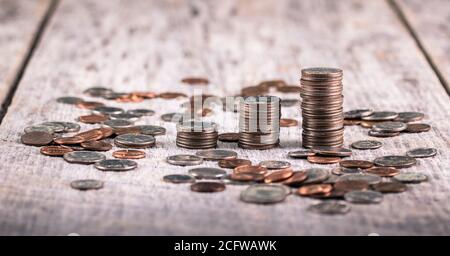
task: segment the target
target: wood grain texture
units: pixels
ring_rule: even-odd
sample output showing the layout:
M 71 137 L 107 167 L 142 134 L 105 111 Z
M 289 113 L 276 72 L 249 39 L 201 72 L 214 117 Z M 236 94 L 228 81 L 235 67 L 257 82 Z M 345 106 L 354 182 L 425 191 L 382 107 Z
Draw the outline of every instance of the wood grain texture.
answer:
M 62 1 L 21 83 L 0 130 L 0 234 L 41 234 L 64 235 L 71 233 L 86 235 L 364 235 L 372 233 L 384 235 L 450 235 L 450 128 L 448 124 L 450 109 L 449 98 L 413 40 L 385 1 L 311 1 L 245 1 L 98 1 L 77 1 Z M 94 167 L 70 164 L 61 159 L 40 155 L 38 148 L 21 145 L 19 139 L 24 126 L 46 120 L 73 120 L 86 111 L 55 103 L 55 98 L 66 95 L 80 95 L 87 87 L 101 85 L 121 91 L 141 90 L 166 91 L 182 91 L 191 95 L 199 92 L 179 83 L 181 78 L 192 75 L 207 76 L 212 82 L 205 92 L 222 96 L 238 93 L 241 87 L 255 84 L 263 79 L 281 78 L 291 83 L 298 83 L 300 68 L 310 66 L 336 66 L 344 69 L 345 108 L 370 107 L 380 110 L 419 111 L 426 113 L 425 121 L 433 126 L 430 132 L 422 134 L 404 134 L 398 137 L 382 140 L 383 148 L 371 151 L 354 151 L 353 159 L 373 159 L 379 156 L 404 153 L 414 147 L 436 147 L 439 152 L 435 158 L 418 160 L 418 165 L 407 170 L 425 173 L 431 178 L 429 182 L 409 187 L 409 191 L 398 195 L 387 195 L 380 205 L 353 205 L 350 213 L 344 216 L 322 216 L 309 213 L 305 209 L 316 200 L 291 195 L 284 203 L 268 206 L 245 204 L 238 199 L 245 186 L 228 186 L 225 192 L 212 194 L 192 193 L 188 186 L 168 184 L 161 180 L 165 174 L 186 173 L 189 168 L 173 166 L 165 163 L 165 158 L 173 154 L 193 151 L 175 148 L 175 124 L 161 122 L 161 114 L 180 110 L 181 100 L 153 100 L 135 104 L 107 103 L 125 108 L 148 107 L 158 112 L 156 116 L 143 118 L 140 123 L 163 125 L 168 129 L 167 135 L 157 138 L 157 148 L 147 150 L 148 157 L 139 161 L 138 170 L 124 173 L 98 172 Z M 240 156 L 256 162 L 271 159 L 287 159 L 287 152 L 299 148 L 301 130 L 295 127 L 281 129 L 281 148 L 265 151 L 242 150 L 231 144 L 220 143 L 220 148 L 235 149 Z M 105 181 L 105 188 L 99 191 L 83 192 L 72 190 L 68 183 L 79 178 L 95 178 Z M 220 131 L 237 131 L 237 115 L 216 110 L 213 119 L 221 124 Z M 346 146 L 356 140 L 368 138 L 367 131 L 359 127 L 348 127 L 345 133 Z M 300 119 L 299 108 L 283 108 L 282 116 Z M 296 170 L 316 166 L 301 160 L 288 159 Z M 206 162 L 203 166 L 216 166 L 215 162 Z M 281 95 L 286 98 L 299 95 Z M 83 129 L 94 126 L 83 125 Z
M 445 81 L 445 86 L 447 86 L 447 91 L 450 92 L 450 9 L 450 5 L 449 1 L 443 0 L 419 1 L 420 0 L 394 0 L 400 8 L 408 22 L 414 31 L 430 58 Z
M 3 103 L 18 74 L 19 71 L 30 49 L 34 37 L 38 30 L 39 26 L 47 11 L 50 5 L 50 0 L 25 1 L 5 0 L 0 0 L 0 88 L 0 103 Z

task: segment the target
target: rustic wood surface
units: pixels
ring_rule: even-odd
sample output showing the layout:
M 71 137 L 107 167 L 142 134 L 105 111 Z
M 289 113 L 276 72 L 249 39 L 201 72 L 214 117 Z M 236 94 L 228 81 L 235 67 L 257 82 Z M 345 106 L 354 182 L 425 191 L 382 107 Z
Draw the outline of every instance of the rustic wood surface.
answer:
M 384 235 L 450 235 L 450 126 L 450 106 L 448 96 L 418 47 L 387 2 L 347 0 L 341 1 L 268 1 L 180 1 L 95 1 L 61 1 L 21 82 L 0 130 L 0 234 L 66 235 L 73 232 L 83 235 L 366 235 L 373 233 Z M 164 123 L 158 118 L 161 114 L 178 111 L 185 100 L 153 100 L 135 104 L 106 103 L 126 108 L 149 107 L 157 112 L 156 116 L 143 118 L 140 123 L 163 125 L 168 129 L 167 135 L 158 137 L 156 148 L 147 150 L 148 157 L 139 161 L 138 170 L 122 173 L 101 172 L 90 166 L 69 164 L 62 159 L 43 156 L 36 147 L 24 146 L 19 142 L 24 126 L 43 121 L 58 120 L 73 121 L 77 116 L 89 112 L 55 102 L 55 98 L 67 95 L 82 95 L 83 90 L 92 86 L 107 86 L 119 91 L 145 90 L 162 91 L 183 91 L 192 95 L 200 93 L 178 81 L 188 75 L 208 76 L 212 82 L 206 91 L 220 96 L 237 94 L 241 87 L 255 84 L 264 79 L 281 78 L 291 83 L 298 83 L 300 68 L 311 66 L 336 66 L 344 69 L 345 108 L 370 107 L 380 110 L 419 111 L 426 113 L 425 122 L 432 125 L 432 131 L 422 134 L 403 134 L 397 138 L 381 139 L 383 148 L 371 151 L 354 151 L 353 159 L 373 159 L 379 156 L 404 153 L 414 147 L 435 147 L 439 152 L 435 158 L 419 160 L 417 165 L 402 172 L 416 171 L 429 175 L 429 182 L 409 187 L 409 191 L 396 195 L 386 195 L 381 205 L 352 205 L 352 212 L 343 216 L 324 216 L 307 213 L 306 208 L 316 200 L 291 195 L 283 203 L 267 206 L 245 204 L 238 199 L 245 186 L 229 186 L 223 193 L 203 194 L 190 192 L 189 186 L 164 183 L 161 179 L 166 174 L 187 172 L 188 168 L 172 166 L 164 162 L 166 157 L 173 154 L 191 151 L 175 147 L 175 128 L 173 123 Z M 257 162 L 269 159 L 286 159 L 297 169 L 315 166 L 302 160 L 287 159 L 288 152 L 300 147 L 300 128 L 282 128 L 280 148 L 266 151 L 242 150 L 231 144 L 220 143 L 220 148 L 234 149 L 244 158 Z M 105 188 L 98 191 L 82 192 L 71 189 L 68 183 L 79 178 L 93 178 L 105 181 Z M 217 110 L 212 118 L 221 124 L 221 131 L 237 131 L 236 115 Z M 367 131 L 359 127 L 348 127 L 345 134 L 346 146 L 356 140 L 368 138 Z M 300 119 L 300 113 L 297 107 L 283 109 L 283 116 Z M 215 162 L 207 162 L 203 166 L 216 166 Z M 299 95 L 280 95 L 285 98 Z M 95 126 L 83 125 L 83 129 Z
M 34 37 L 42 20 L 50 5 L 50 0 L 25 1 L 7 0 L 0 0 L 0 55 L 1 59 L 0 64 L 0 104 L 4 101 L 17 76 L 19 71 L 22 66 L 31 46 Z
M 447 87 L 447 91 L 450 92 L 450 9 L 450 3 L 446 0 L 433 0 L 429 1 L 411 0 L 396 0 L 396 2 L 401 9 L 407 21 L 410 25 L 438 71 L 444 80 Z

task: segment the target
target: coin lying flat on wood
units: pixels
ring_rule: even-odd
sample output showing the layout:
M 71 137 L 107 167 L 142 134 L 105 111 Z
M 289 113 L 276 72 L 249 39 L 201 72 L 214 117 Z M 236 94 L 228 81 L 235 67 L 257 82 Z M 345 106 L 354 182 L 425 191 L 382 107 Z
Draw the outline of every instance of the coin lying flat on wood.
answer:
M 289 162 L 285 161 L 267 160 L 260 162 L 259 165 L 266 168 L 270 170 L 275 169 L 282 169 L 290 167 L 291 165 Z
M 346 193 L 344 197 L 346 201 L 357 204 L 377 204 L 382 202 L 383 196 L 384 195 L 379 192 L 369 190 L 367 191 L 354 191 L 347 193 Z
M 433 148 L 417 148 L 415 149 L 409 150 L 406 154 L 407 156 L 415 158 L 423 158 L 432 157 L 436 155 L 437 154 L 437 150 Z
M 71 137 L 59 137 L 54 139 L 53 141 L 58 144 L 68 145 L 79 144 L 83 142 L 84 140 L 84 138 L 80 136 L 73 136 Z
M 289 178 L 283 181 L 282 180 L 282 184 L 289 186 L 296 187 L 300 186 L 308 177 L 307 172 L 305 171 L 297 171 L 292 173 L 294 174 Z
M 93 190 L 97 190 L 103 188 L 104 184 L 102 181 L 90 179 L 84 179 L 82 180 L 76 180 L 71 182 L 70 185 L 73 189 L 82 190 L 82 191 Z
M 361 119 L 362 117 L 369 116 L 373 114 L 373 110 L 371 109 L 354 109 L 356 110 L 352 110 L 344 112 L 344 118 L 347 119 Z
M 103 171 L 119 171 L 117 172 L 126 171 L 132 170 L 136 168 L 137 168 L 137 164 L 135 161 L 123 159 L 105 159 L 95 163 L 95 168 L 96 168 Z
M 294 173 L 292 169 L 291 168 L 287 168 L 287 169 L 276 171 L 273 172 L 265 176 L 264 181 L 265 183 L 269 183 L 280 182 L 285 180 L 291 177 Z
M 192 169 L 188 170 L 189 174 L 198 179 L 220 179 L 226 176 L 226 172 L 224 170 L 216 168 L 206 167 L 201 167 Z
M 426 132 L 430 130 L 431 128 L 431 126 L 427 124 L 417 123 L 419 124 L 412 123 L 414 124 L 408 124 L 406 129 L 405 132 L 412 133 L 417 133 Z
M 373 162 L 362 160 L 343 160 L 340 162 L 340 166 L 347 168 L 359 168 L 364 169 L 371 168 L 374 164 Z
M 298 190 L 298 194 L 302 196 L 310 196 L 320 194 L 325 194 L 331 192 L 333 188 L 333 186 L 329 184 L 311 184 L 313 185 L 308 185 L 300 187 Z
M 347 174 L 352 174 L 361 173 L 362 171 L 362 169 L 358 168 L 347 168 L 339 166 L 340 167 L 333 168 L 332 170 L 332 174 L 339 176 Z
M 423 119 L 424 118 L 424 114 L 419 112 L 399 112 L 397 118 L 396 116 L 395 121 L 403 122 L 406 123 L 419 121 Z
M 289 152 L 288 155 L 289 157 L 294 158 L 307 158 L 309 156 L 314 156 L 316 153 L 311 149 L 299 149 L 301 150 L 293 151 Z
M 84 100 L 78 97 L 66 96 L 64 97 L 60 97 L 55 100 L 59 103 L 61 103 L 71 105 L 75 105 L 84 101 Z
M 89 115 L 79 116 L 78 119 L 78 121 L 83 122 L 81 123 L 94 124 L 101 123 L 106 121 L 110 118 L 109 117 L 105 115 L 101 115 L 91 114 Z
M 334 189 L 337 190 L 345 192 L 356 191 L 363 191 L 368 190 L 369 186 L 369 184 L 367 181 L 363 180 L 340 180 L 338 179 L 334 184 Z
M 169 164 L 183 166 L 190 166 L 199 165 L 203 163 L 203 158 L 200 157 L 195 155 L 182 154 L 180 155 L 167 156 L 166 160 Z
M 188 183 L 193 183 L 195 182 L 195 178 L 194 177 L 190 175 L 176 174 L 170 174 L 172 175 L 167 175 L 163 177 L 163 180 L 166 182 L 177 184 Z
M 246 190 L 241 193 L 240 198 L 243 202 L 261 204 L 271 204 L 278 203 L 284 201 L 288 194 L 289 194 L 289 190 L 285 186 L 276 184 L 257 184 L 249 186 Z
M 51 127 L 38 125 L 33 125 L 31 126 L 27 126 L 24 130 L 25 133 L 36 132 L 36 131 L 41 132 L 45 132 L 53 135 L 54 131 Z
M 97 152 L 87 151 L 72 151 L 74 152 L 69 152 L 64 154 L 63 156 L 66 161 L 70 163 L 83 164 L 93 164 L 102 160 L 106 159 L 106 156 L 102 154 Z
M 341 159 L 340 157 L 322 156 L 319 156 L 315 155 L 313 156 L 309 156 L 307 157 L 307 161 L 311 163 L 322 164 L 329 164 L 338 163 L 342 160 Z
M 53 135 L 49 133 L 40 131 L 35 131 L 27 133 L 26 133 L 21 136 L 21 142 L 26 145 L 37 146 L 44 146 L 50 144 L 53 140 Z
M 191 190 L 195 192 L 211 193 L 216 192 L 220 192 L 224 191 L 226 187 L 225 184 L 217 182 L 197 182 L 191 185 Z
M 237 157 L 237 153 L 234 151 L 229 150 L 211 149 L 213 150 L 209 150 L 197 151 L 196 154 L 197 156 L 201 157 L 205 160 L 212 161 L 217 161 L 225 159 L 233 159 Z
M 337 201 L 323 201 L 325 202 L 320 202 L 312 205 L 308 207 L 308 211 L 310 212 L 327 215 L 332 215 L 345 214 L 349 212 L 351 208 L 350 207 L 350 206 L 343 202 Z
M 119 150 L 115 151 L 112 153 L 113 157 L 121 159 L 138 159 L 145 158 L 146 154 L 144 151 L 138 150 L 133 150 L 129 149 L 131 150 Z
M 252 165 L 252 163 L 250 160 L 244 159 L 240 159 L 237 158 L 233 159 L 224 159 L 219 161 L 218 164 L 221 168 L 224 168 L 233 169 L 239 166 L 250 165 Z
M 389 111 L 377 111 L 375 112 L 374 112 L 370 115 L 361 117 L 362 120 L 373 121 L 384 121 L 393 120 L 398 117 L 398 113 Z
M 346 157 L 350 156 L 352 155 L 352 151 L 349 149 L 341 147 L 337 147 L 319 146 L 314 146 L 316 147 L 312 147 L 312 151 L 319 155 L 324 156 Z
M 373 168 L 366 169 L 365 172 L 371 174 L 377 175 L 381 177 L 392 177 L 399 174 L 400 172 L 399 170 L 392 167 L 371 167 Z
M 400 132 L 406 129 L 407 128 L 407 124 L 402 122 L 394 121 L 390 121 L 386 122 L 382 122 L 375 124 L 372 126 L 372 130 L 380 132 Z
M 88 150 L 101 151 L 108 151 L 112 149 L 112 145 L 109 143 L 105 141 L 87 141 L 89 142 L 84 142 L 80 144 L 82 147 Z
M 393 137 L 400 135 L 400 132 L 384 132 L 380 131 L 370 130 L 368 133 L 369 136 L 382 138 Z
M 383 182 L 376 184 L 372 186 L 374 190 L 379 192 L 382 193 L 399 193 L 403 192 L 407 190 L 407 186 L 400 182 L 396 181 L 386 181 L 388 182 Z
M 268 173 L 267 168 L 260 166 L 242 165 L 235 168 L 234 169 L 234 173 L 253 173 L 260 174 L 264 175 Z
M 381 147 L 382 145 L 382 143 L 378 141 L 372 140 L 362 140 L 354 142 L 351 145 L 352 148 L 363 150 L 373 149 L 377 149 Z
M 40 152 L 41 153 L 48 156 L 62 156 L 66 153 L 73 152 L 74 150 L 68 147 L 60 146 L 43 146 L 45 147 L 41 147 Z
M 382 180 L 380 176 L 375 175 L 371 174 L 362 173 L 360 174 L 346 174 L 338 178 L 338 182 L 341 181 L 362 181 L 366 182 L 370 185 L 372 185 L 380 183 Z
M 385 167 L 403 168 L 407 168 L 412 166 L 416 164 L 416 159 L 408 156 L 397 156 L 393 155 L 391 156 L 385 156 L 377 158 L 374 161 L 375 165 Z
M 394 180 L 404 183 L 418 183 L 422 182 L 427 181 L 428 177 L 424 174 L 420 173 L 402 173 L 393 177 Z

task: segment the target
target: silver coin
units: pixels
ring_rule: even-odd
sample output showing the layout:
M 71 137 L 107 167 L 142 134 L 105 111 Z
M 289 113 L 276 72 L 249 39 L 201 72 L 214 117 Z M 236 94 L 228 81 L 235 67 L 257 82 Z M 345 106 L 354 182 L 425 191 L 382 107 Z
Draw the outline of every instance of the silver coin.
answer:
M 302 183 L 305 184 L 309 184 L 320 183 L 328 179 L 330 175 L 330 173 L 327 169 L 315 168 L 310 168 L 305 170 L 308 178 Z
M 137 162 L 131 160 L 121 159 L 105 159 L 103 160 L 95 163 L 95 168 L 96 168 L 103 171 L 128 171 L 136 168 L 137 166 Z
M 27 133 L 38 131 L 41 132 L 45 132 L 53 135 L 54 131 L 51 127 L 47 126 L 37 125 L 32 125 L 34 126 L 29 126 L 24 129 L 24 132 Z
M 260 166 L 264 167 L 268 169 L 283 169 L 288 168 L 292 165 L 289 162 L 285 161 L 267 160 L 259 162 L 259 166 Z
M 383 198 L 383 194 L 379 192 L 375 191 L 367 190 L 369 191 L 352 191 L 345 194 L 344 197 L 346 201 L 357 204 L 376 204 L 381 203 L 381 202 Z
M 70 185 L 73 189 L 82 190 L 84 191 L 89 190 L 97 190 L 103 188 L 104 183 L 102 181 L 90 179 L 84 179 L 82 180 L 76 180 L 71 182 Z
M 50 128 L 55 132 L 64 132 L 65 130 L 65 126 L 60 122 L 45 122 L 38 125 L 39 126 L 46 126 Z
M 354 109 L 356 110 L 352 110 L 344 112 L 344 118 L 347 119 L 360 119 L 363 117 L 369 116 L 373 114 L 373 110 L 371 109 Z
M 226 172 L 224 170 L 217 168 L 204 167 L 200 167 L 198 168 L 191 169 L 188 171 L 190 175 L 191 175 L 198 179 L 220 179 L 226 176 Z
M 138 120 L 141 116 L 139 115 L 128 113 L 120 113 L 118 114 L 111 114 L 110 117 L 112 119 L 118 119 L 127 120 L 133 122 Z
M 300 149 L 302 150 L 293 151 L 289 152 L 288 155 L 289 157 L 294 158 L 307 158 L 308 156 L 312 156 L 316 154 L 313 150 L 309 149 Z
M 163 114 L 161 117 L 162 120 L 166 122 L 172 122 L 177 123 L 183 121 L 183 118 L 185 116 L 181 113 L 166 113 L 168 114 Z
M 384 132 L 372 130 L 371 129 L 368 133 L 369 136 L 376 137 L 384 138 L 389 137 L 394 137 L 400 135 L 400 132 Z
M 72 122 L 57 122 L 55 123 L 59 123 L 63 125 L 64 127 L 64 132 L 76 132 L 80 131 L 80 125 Z
M 70 163 L 87 164 L 92 164 L 103 160 L 107 158 L 106 157 L 105 155 L 101 153 L 89 151 L 76 151 L 72 152 L 66 153 L 63 156 L 66 161 Z
M 395 119 L 398 115 L 398 113 L 389 111 L 376 111 L 378 112 L 373 112 L 372 115 L 361 117 L 362 120 L 373 121 L 386 121 Z
M 363 150 L 373 149 L 377 149 L 381 147 L 382 145 L 382 143 L 378 141 L 372 140 L 362 140 L 354 142 L 351 145 L 352 148 Z
M 203 163 L 203 158 L 200 157 L 195 155 L 182 154 L 180 155 L 175 155 L 167 157 L 166 160 L 169 164 L 183 166 L 188 166 L 199 165 Z
M 338 181 L 339 177 L 340 176 L 336 175 L 333 174 L 331 175 L 324 181 L 322 182 L 325 184 L 334 184 Z
M 284 201 L 287 196 L 290 192 L 290 189 L 283 185 L 273 184 L 256 184 L 250 186 L 245 190 L 241 193 L 240 198 L 243 201 L 248 203 L 265 204 L 269 204 L 278 203 Z
M 120 108 L 104 106 L 101 106 L 97 107 L 92 110 L 93 114 L 99 114 L 108 115 L 115 114 L 119 114 L 124 112 L 124 110 Z
M 380 166 L 386 167 L 405 168 L 410 167 L 416 164 L 416 159 L 409 156 L 397 156 L 393 155 L 391 156 L 386 156 L 377 158 L 373 161 L 375 165 Z
M 78 97 L 75 97 L 67 96 L 65 97 L 61 97 L 57 98 L 56 102 L 70 105 L 75 105 L 79 103 L 84 102 L 84 100 Z
M 170 174 L 172 175 L 167 175 L 163 177 L 163 181 L 171 183 L 179 184 L 186 183 L 193 183 L 195 182 L 195 178 L 194 177 L 190 175 L 176 174 Z
M 188 122 L 182 122 L 177 124 L 177 132 L 209 132 L 207 133 L 213 132 L 217 132 L 217 124 L 216 124 L 212 122 L 190 121 L 186 121 Z
M 382 132 L 399 132 L 404 130 L 407 128 L 407 124 L 402 122 L 392 121 L 387 121 L 389 122 L 385 122 L 377 123 L 372 126 L 372 130 Z
M 325 156 L 334 156 L 345 157 L 350 156 L 352 155 L 352 151 L 350 149 L 339 147 L 318 146 L 317 146 L 316 146 L 312 148 L 312 152 L 313 151 L 317 154 Z
M 423 158 L 432 157 L 436 155 L 437 154 L 437 150 L 433 148 L 417 148 L 406 152 L 406 154 L 407 156 L 415 158 Z
M 137 127 L 140 129 L 142 134 L 155 136 L 162 135 L 166 134 L 166 130 L 164 127 L 151 125 L 138 125 Z
M 112 92 L 108 92 L 110 93 L 106 93 L 101 96 L 102 97 L 105 99 L 111 100 L 115 100 L 120 98 L 125 97 L 129 95 L 128 93 Z
M 282 107 L 290 107 L 295 106 L 299 104 L 299 100 L 297 99 L 282 99 L 280 104 L 281 104 Z
M 329 215 L 345 214 L 349 212 L 351 208 L 349 205 L 344 202 L 336 201 L 326 201 L 322 202 L 316 203 L 308 207 L 308 211 L 315 213 Z
M 87 89 L 86 89 L 83 93 L 87 94 L 93 97 L 102 97 L 102 96 L 113 92 L 112 90 L 107 88 L 101 87 L 92 87 Z
M 396 121 L 402 122 L 406 123 L 419 121 L 423 119 L 424 118 L 424 114 L 419 112 L 400 112 L 395 120 Z
M 122 145 L 133 147 L 134 146 L 139 147 L 143 147 L 151 145 L 153 145 L 156 141 L 154 136 L 142 134 L 124 134 L 118 136 L 114 139 L 115 143 Z
M 134 109 L 132 110 L 128 110 L 127 113 L 135 115 L 144 116 L 151 116 L 155 114 L 155 111 L 148 109 Z
M 393 177 L 394 180 L 404 183 L 418 183 L 423 182 L 428 180 L 428 178 L 425 174 L 419 173 L 401 173 Z
M 127 128 L 133 126 L 133 122 L 128 120 L 122 119 L 114 119 L 112 120 L 108 120 L 104 122 L 103 121 L 103 125 L 107 126 L 114 129 L 121 128 Z
M 207 150 L 197 151 L 196 154 L 197 156 L 201 157 L 205 160 L 213 161 L 217 161 L 225 159 L 233 159 L 237 157 L 237 153 L 234 151 L 229 150 L 211 149 L 212 150 Z
M 354 174 L 347 174 L 340 176 L 338 180 L 341 181 L 364 181 L 368 183 L 370 185 L 372 185 L 380 183 L 382 180 L 382 178 L 380 176 L 371 174 L 356 173 Z
M 341 167 L 337 167 L 331 170 L 332 174 L 340 176 L 347 174 L 357 174 L 362 173 L 362 170 L 358 168 L 349 168 Z

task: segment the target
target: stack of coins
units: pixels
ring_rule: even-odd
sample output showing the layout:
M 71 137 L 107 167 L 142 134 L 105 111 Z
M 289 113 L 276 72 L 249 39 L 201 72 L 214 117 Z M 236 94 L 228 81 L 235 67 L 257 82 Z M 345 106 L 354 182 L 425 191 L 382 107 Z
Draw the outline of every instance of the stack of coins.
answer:
M 279 145 L 280 122 L 281 113 L 280 100 L 278 97 L 270 96 L 252 96 L 244 98 L 241 102 L 240 107 L 239 132 L 239 147 L 246 149 L 268 149 L 276 147 Z
M 218 137 L 217 126 L 215 123 L 208 122 L 192 121 L 188 121 L 177 124 L 177 134 L 176 143 L 178 147 L 186 148 L 191 149 L 203 149 L 216 148 L 217 144 Z
M 343 90 L 342 80 L 343 74 L 342 70 L 334 68 L 308 68 L 301 71 L 301 89 L 300 96 L 302 100 L 301 107 L 303 122 L 302 143 L 304 147 L 310 148 L 318 146 L 341 147 L 343 144 L 343 139 L 344 133 L 343 98 L 342 94 Z

